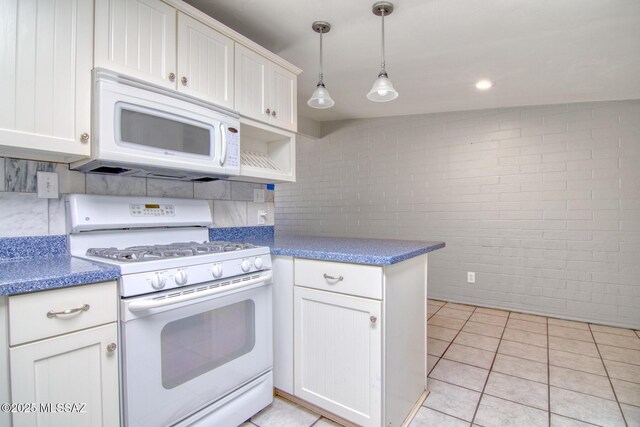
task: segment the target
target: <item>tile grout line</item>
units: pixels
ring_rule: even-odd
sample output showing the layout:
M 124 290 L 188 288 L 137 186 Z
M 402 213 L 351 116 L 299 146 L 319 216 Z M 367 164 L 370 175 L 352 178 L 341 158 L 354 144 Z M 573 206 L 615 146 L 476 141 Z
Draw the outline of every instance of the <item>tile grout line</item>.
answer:
M 617 404 L 624 423 L 628 427 L 629 425 L 627 422 L 624 412 L 622 410 L 621 404 L 617 396 L 617 394 L 612 382 L 611 378 L 609 375 L 608 370 L 601 353 L 597 342 L 594 335 L 590 323 L 589 325 L 589 330 L 591 334 L 594 341 L 595 346 L 604 368 L 607 375 L 607 378 L 610 384 L 615 400 Z
M 511 318 L 511 311 L 509 311 L 506 322 L 496 349 L 493 360 L 490 367 L 482 390 L 472 418 L 471 425 L 473 425 L 475 421 L 478 411 L 484 395 L 485 395 L 485 391 L 491 374 L 492 373 L 494 364 L 498 354 L 498 351 L 502 342 L 502 337 L 503 337 L 507 327 L 509 319 Z
M 550 389 L 551 391 L 550 368 L 551 364 L 550 355 L 550 350 L 549 327 L 549 323 L 547 318 L 546 326 L 547 330 L 547 387 L 548 395 L 547 393 L 548 401 L 548 425 L 551 426 L 551 414 L 552 416 L 551 407 L 551 396 Z

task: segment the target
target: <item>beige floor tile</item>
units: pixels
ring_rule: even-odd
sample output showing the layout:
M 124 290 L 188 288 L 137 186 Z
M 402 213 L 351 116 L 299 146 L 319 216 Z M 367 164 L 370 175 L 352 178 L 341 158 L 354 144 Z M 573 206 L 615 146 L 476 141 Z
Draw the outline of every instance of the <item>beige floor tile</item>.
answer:
M 460 332 L 456 338 L 454 342 L 457 344 L 464 345 L 488 351 L 495 352 L 500 342 L 501 341 L 497 338 L 476 334 L 472 334 L 464 332 Z
M 591 330 L 595 332 L 601 332 L 608 333 L 633 337 L 634 331 L 630 329 L 613 327 L 609 326 L 593 324 L 590 325 Z
M 488 372 L 487 370 L 472 366 L 452 361 L 441 359 L 428 377 L 433 378 L 476 391 L 482 391 Z
M 492 371 L 506 374 L 526 379 L 547 384 L 548 370 L 548 366 L 547 364 L 502 354 L 498 354 L 492 367 Z
M 509 328 L 527 331 L 547 335 L 547 325 L 545 324 L 517 319 L 509 319 L 506 327 Z
M 495 352 L 483 350 L 476 348 L 452 343 L 444 355 L 443 358 L 480 367 L 484 369 L 490 369 L 495 355 Z
M 418 412 L 408 427 L 436 427 L 434 426 L 443 427 L 468 427 L 469 423 L 425 407 L 421 407 Z
M 548 318 L 548 324 L 551 325 L 556 325 L 561 326 L 578 329 L 585 330 L 589 330 L 589 326 L 587 323 L 567 320 L 554 318 Z
M 471 312 L 449 308 L 448 306 L 444 306 L 439 310 L 437 314 L 443 316 L 449 317 L 462 320 L 465 321 L 471 316 Z
M 550 366 L 549 372 L 550 376 L 549 380 L 551 385 L 554 386 L 611 400 L 616 400 L 607 377 L 555 366 Z
M 276 397 L 271 405 L 268 406 L 257 414 L 250 420 L 259 427 L 278 427 L 287 425 L 290 426 L 309 426 L 319 419 L 320 415 L 314 413 L 300 406 L 280 398 Z
M 548 385 L 496 372 L 491 372 L 484 393 L 518 403 L 538 408 L 546 411 L 548 407 Z
M 500 338 L 504 330 L 504 327 L 492 325 L 470 321 L 468 321 L 464 326 L 462 330 L 469 333 L 473 333 L 492 337 L 496 338 Z
M 456 330 L 460 330 L 463 326 L 465 324 L 465 320 L 448 317 L 440 314 L 436 314 L 429 319 L 429 324 L 443 327 Z
M 550 349 L 549 354 L 551 365 L 567 368 L 603 376 L 606 376 L 606 372 L 603 364 L 601 358 L 592 357 L 558 350 Z
M 438 305 L 442 306 L 446 304 L 446 302 L 444 301 L 433 299 L 428 299 L 428 303 L 436 305 Z
M 470 318 L 470 320 L 481 323 L 485 323 L 487 324 L 505 327 L 507 320 L 507 318 L 500 316 L 496 316 L 480 313 L 473 313 Z
M 619 379 L 636 383 L 640 383 L 640 365 L 629 364 L 610 360 L 604 360 L 608 373 L 611 378 Z
M 555 387 L 551 387 L 550 402 L 551 412 L 554 413 L 583 421 L 605 426 L 619 426 L 621 427 L 625 425 L 619 408 L 617 402 L 604 399 Z
M 312 426 L 314 427 L 341 427 L 341 425 L 323 417 Z
M 595 343 L 591 343 L 583 341 L 574 340 L 557 337 L 553 336 L 549 336 L 549 348 L 568 352 L 590 356 L 595 357 L 600 357 L 597 349 Z
M 429 355 L 427 355 L 427 374 L 429 374 L 435 366 L 440 359 L 440 358 L 435 356 Z
M 485 427 L 512 427 L 516 426 L 539 427 L 548 426 L 548 412 L 515 403 L 484 394 L 482 397 L 474 422 L 478 425 Z M 434 427 L 439 425 L 433 424 Z
M 597 344 L 601 344 L 614 346 L 632 349 L 636 350 L 640 350 L 640 338 L 613 334 L 594 331 L 593 333 L 595 340 Z
M 598 345 L 598 349 L 599 349 L 603 359 L 612 360 L 627 363 L 635 364 L 640 365 L 640 351 L 618 347 L 603 345 Z
M 428 387 L 431 392 L 424 403 L 424 406 L 465 420 L 471 422 L 477 405 L 481 395 L 480 393 L 433 379 L 429 379 Z
M 547 363 L 547 349 L 543 347 L 512 341 L 502 340 L 498 352 L 500 354 L 504 354 L 538 362 Z
M 511 318 L 528 321 L 542 323 L 547 323 L 547 318 L 543 316 L 534 315 L 522 313 L 512 312 L 510 316 L 510 318 Z
M 432 356 L 441 357 L 444 352 L 450 343 L 448 342 L 432 338 L 428 338 L 427 343 L 427 354 Z
M 430 304 L 428 304 L 427 307 L 427 314 L 428 318 L 432 317 L 433 316 L 439 311 L 441 307 L 437 306 L 434 306 Z
M 586 330 L 582 330 L 555 325 L 548 325 L 548 332 L 550 336 L 554 336 L 562 338 L 570 339 L 588 342 L 593 342 L 593 338 L 590 331 Z
M 640 426 L 640 407 L 625 404 L 621 404 L 622 411 L 627 422 L 629 427 L 636 427 Z
M 509 316 L 509 312 L 504 310 L 494 309 L 490 308 L 478 307 L 475 312 L 478 313 L 485 314 L 502 317 L 507 317 Z
M 507 328 L 503 335 L 503 340 L 508 340 L 513 341 L 540 346 L 541 347 L 547 347 L 547 335 Z
M 476 307 L 474 306 L 464 304 L 448 302 L 445 306 L 446 307 L 458 310 L 460 310 L 472 312 L 476 310 Z
M 570 418 L 555 414 L 551 413 L 550 426 L 553 427 L 588 427 L 595 426 L 595 424 L 588 423 L 580 421 Z
M 458 332 L 454 330 L 434 325 L 428 325 L 427 332 L 428 337 L 450 342 L 454 339 Z
M 611 380 L 618 400 L 623 403 L 636 406 L 640 406 L 640 384 L 616 379 Z

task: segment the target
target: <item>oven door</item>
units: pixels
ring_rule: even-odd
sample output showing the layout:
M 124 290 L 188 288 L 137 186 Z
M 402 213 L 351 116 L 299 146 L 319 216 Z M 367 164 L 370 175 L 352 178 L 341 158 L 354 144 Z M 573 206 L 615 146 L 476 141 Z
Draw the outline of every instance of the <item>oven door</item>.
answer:
M 160 426 L 174 423 L 209 404 L 272 368 L 272 286 L 269 280 L 262 283 L 254 277 L 250 285 L 227 291 L 211 294 L 211 290 L 202 292 L 205 296 L 194 298 L 190 291 L 205 288 L 207 283 L 180 290 L 175 304 L 168 303 L 176 294 L 175 290 L 162 293 L 126 299 L 122 303 L 122 324 L 124 409 L 127 426 Z M 140 310 L 152 299 L 162 305 Z

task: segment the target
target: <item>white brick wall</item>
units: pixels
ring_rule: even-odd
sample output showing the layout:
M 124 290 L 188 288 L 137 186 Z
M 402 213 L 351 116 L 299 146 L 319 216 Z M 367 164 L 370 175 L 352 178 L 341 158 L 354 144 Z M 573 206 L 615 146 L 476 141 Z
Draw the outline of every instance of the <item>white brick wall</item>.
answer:
M 334 122 L 323 124 L 323 139 L 298 138 L 298 183 L 276 186 L 276 227 L 279 232 L 447 241 L 447 248 L 431 255 L 429 294 L 433 297 L 633 327 L 640 327 L 640 101 L 571 104 Z M 476 271 L 476 284 L 466 284 L 466 271 Z

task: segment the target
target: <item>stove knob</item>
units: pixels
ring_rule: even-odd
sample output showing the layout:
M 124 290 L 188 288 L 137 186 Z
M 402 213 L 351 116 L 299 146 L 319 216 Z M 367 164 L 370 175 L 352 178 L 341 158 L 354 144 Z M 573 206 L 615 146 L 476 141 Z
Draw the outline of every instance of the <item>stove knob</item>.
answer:
M 248 272 L 249 271 L 251 266 L 248 260 L 244 259 L 241 264 L 241 267 L 244 272 Z
M 165 286 L 166 280 L 166 279 L 163 275 L 159 273 L 155 273 L 151 280 L 151 284 L 154 289 L 161 289 Z
M 262 258 L 258 257 L 254 260 L 254 265 L 256 269 L 261 269 L 263 266 L 263 262 Z
M 188 279 L 188 276 L 186 272 L 182 270 L 178 270 L 175 275 L 175 281 L 177 285 L 181 286 L 186 284 Z
M 212 269 L 212 275 L 216 278 L 220 278 L 222 275 L 223 270 L 221 265 L 219 264 L 215 264 Z

